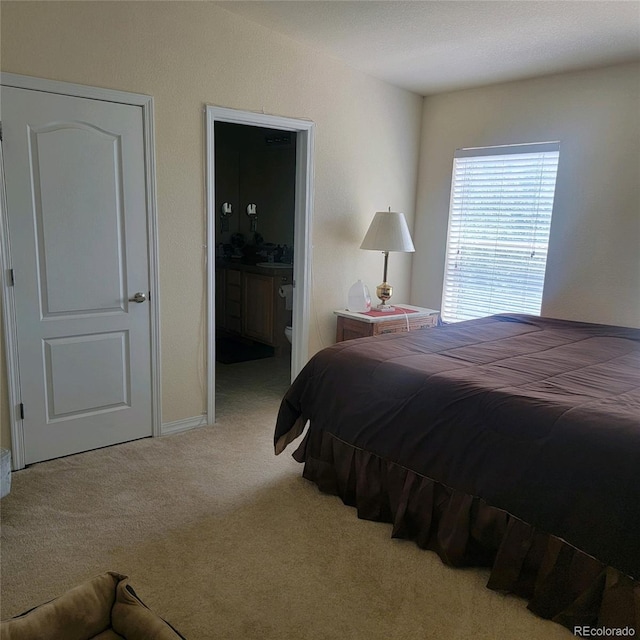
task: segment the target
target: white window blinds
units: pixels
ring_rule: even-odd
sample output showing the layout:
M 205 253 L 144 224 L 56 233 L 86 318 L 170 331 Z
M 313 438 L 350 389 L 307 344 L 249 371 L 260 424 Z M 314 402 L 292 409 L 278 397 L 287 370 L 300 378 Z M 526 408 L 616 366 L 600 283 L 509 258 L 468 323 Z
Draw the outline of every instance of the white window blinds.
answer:
M 540 314 L 559 153 L 559 142 L 547 143 L 456 150 L 454 160 L 443 291 L 442 318 L 449 323 L 505 312 Z

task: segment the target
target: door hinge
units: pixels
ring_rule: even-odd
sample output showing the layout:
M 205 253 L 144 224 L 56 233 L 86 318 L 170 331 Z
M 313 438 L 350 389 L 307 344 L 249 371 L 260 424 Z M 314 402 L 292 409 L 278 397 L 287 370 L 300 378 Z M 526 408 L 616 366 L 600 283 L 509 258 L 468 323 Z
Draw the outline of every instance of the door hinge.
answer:
M 22 403 L 21 402 L 19 406 L 20 410 L 20 417 L 23 421 L 24 419 L 24 404 Z
M 14 270 L 12 268 L 10 269 L 9 270 L 9 286 L 12 286 L 12 288 L 15 284 Z
M 0 143 L 3 139 L 2 130 L 2 121 L 0 121 Z

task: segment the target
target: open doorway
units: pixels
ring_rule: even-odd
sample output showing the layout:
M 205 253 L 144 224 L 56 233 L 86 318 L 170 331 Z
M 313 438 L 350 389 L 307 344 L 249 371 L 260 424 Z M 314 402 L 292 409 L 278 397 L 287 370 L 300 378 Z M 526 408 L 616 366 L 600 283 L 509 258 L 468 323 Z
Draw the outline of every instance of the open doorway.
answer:
M 216 388 L 222 402 L 227 401 L 229 388 L 267 384 L 280 393 L 307 361 L 308 347 L 310 235 L 312 178 L 313 122 L 207 106 L 207 232 L 208 280 L 208 422 L 215 422 Z
M 218 416 L 234 411 L 236 391 L 268 388 L 276 395 L 282 395 L 290 382 L 292 329 L 295 196 L 296 132 L 217 121 L 214 126 L 215 146 L 215 211 L 218 215 L 218 222 L 215 226 L 215 262 L 216 296 L 215 304 L 216 402 Z

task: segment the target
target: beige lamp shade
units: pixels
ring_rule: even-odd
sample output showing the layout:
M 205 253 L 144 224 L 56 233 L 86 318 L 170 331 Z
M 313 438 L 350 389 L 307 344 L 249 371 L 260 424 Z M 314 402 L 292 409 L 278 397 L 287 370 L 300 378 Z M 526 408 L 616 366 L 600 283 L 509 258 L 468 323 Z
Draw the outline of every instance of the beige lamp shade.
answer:
M 388 211 L 376 212 L 362 243 L 360 249 L 374 250 L 390 252 L 414 252 L 415 248 L 403 213 Z

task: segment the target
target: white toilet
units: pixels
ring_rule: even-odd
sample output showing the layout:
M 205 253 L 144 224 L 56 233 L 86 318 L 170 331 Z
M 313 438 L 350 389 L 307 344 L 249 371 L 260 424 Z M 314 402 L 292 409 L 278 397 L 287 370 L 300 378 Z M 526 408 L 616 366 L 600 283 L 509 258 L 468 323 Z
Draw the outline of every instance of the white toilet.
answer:
M 284 332 L 286 337 L 290 344 L 291 342 L 292 344 L 292 326 L 286 326 Z

